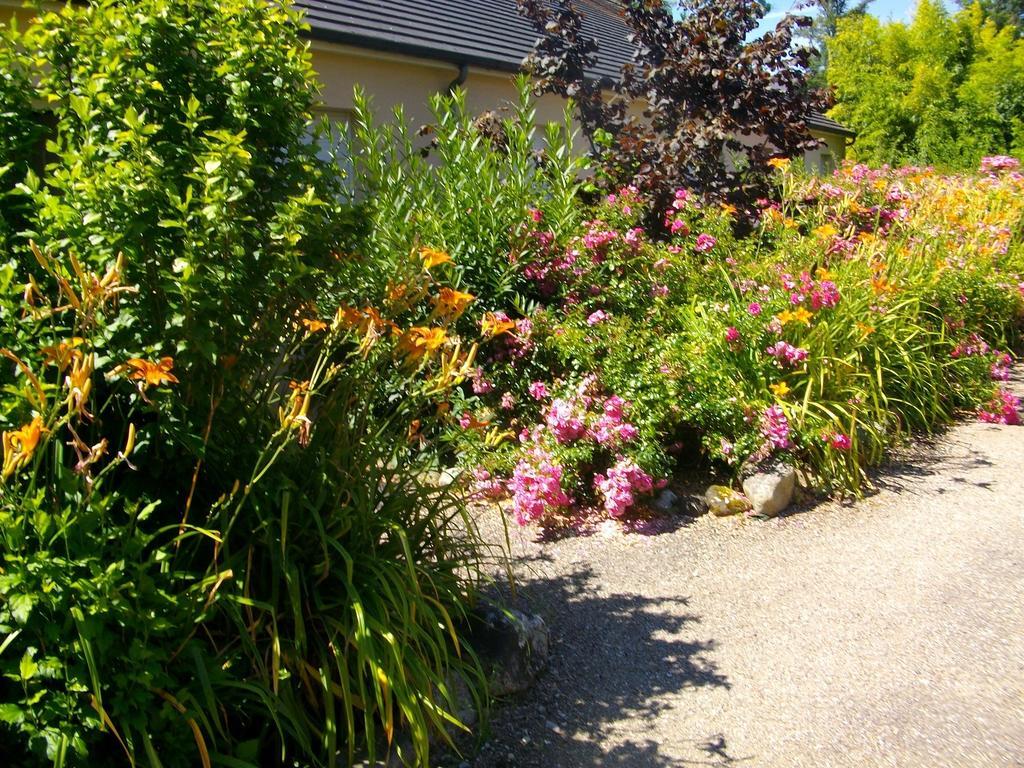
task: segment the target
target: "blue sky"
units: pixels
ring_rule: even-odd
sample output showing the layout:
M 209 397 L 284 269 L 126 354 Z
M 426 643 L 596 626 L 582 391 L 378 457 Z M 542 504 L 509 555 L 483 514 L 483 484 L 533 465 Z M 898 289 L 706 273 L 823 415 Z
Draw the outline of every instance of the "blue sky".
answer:
M 918 0 L 876 0 L 869 6 L 869 12 L 883 20 L 909 21 L 912 17 Z M 772 27 L 784 16 L 787 11 L 791 11 L 799 4 L 799 0 L 771 0 L 772 10 L 764 19 L 761 26 L 755 36 Z M 953 4 L 947 0 L 945 4 L 949 7 Z M 800 13 L 799 8 L 795 12 Z

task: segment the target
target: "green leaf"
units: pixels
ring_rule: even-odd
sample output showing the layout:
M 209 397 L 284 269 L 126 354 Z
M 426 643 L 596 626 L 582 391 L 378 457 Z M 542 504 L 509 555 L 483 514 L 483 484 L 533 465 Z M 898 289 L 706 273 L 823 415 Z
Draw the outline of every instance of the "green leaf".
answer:
M 19 664 L 19 673 L 23 681 L 28 681 L 35 675 L 38 670 L 38 666 L 33 659 L 34 649 L 28 648 L 25 652 Z
M 35 599 L 31 594 L 19 593 L 10 597 L 8 603 L 8 608 L 12 616 L 18 624 L 22 625 L 26 624 L 33 608 L 35 603 Z

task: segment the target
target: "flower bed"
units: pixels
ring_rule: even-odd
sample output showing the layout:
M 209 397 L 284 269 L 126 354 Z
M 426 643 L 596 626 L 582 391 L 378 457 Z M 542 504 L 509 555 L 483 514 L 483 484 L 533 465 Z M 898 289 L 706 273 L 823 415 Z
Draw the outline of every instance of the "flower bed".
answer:
M 517 437 L 486 454 L 470 449 L 489 498 L 506 488 L 516 522 L 556 526 L 591 516 L 619 518 L 641 508 L 682 454 L 733 467 L 778 456 L 800 468 L 821 491 L 861 490 L 867 467 L 882 460 L 887 449 L 913 431 L 927 431 L 971 411 L 987 422 L 1018 423 L 1018 401 L 1004 389 L 1023 303 L 1021 223 L 1024 212 L 1024 180 L 1013 158 L 986 159 L 979 174 L 947 176 L 930 169 L 845 167 L 829 178 L 805 177 L 778 160 L 779 200 L 761 202 L 759 218 L 748 236 L 735 237 L 735 210 L 702 203 L 686 190 L 679 190 L 670 209 L 651 216 L 638 189 L 627 187 L 598 201 L 575 231 L 560 234 L 548 227 L 542 201 L 532 207 L 527 221 L 534 248 L 520 268 L 540 300 L 523 318 L 503 314 L 480 350 L 481 382 L 460 409 Z M 468 428 L 462 439 L 471 446 L 476 432 Z M 643 226 L 656 217 L 665 230 Z

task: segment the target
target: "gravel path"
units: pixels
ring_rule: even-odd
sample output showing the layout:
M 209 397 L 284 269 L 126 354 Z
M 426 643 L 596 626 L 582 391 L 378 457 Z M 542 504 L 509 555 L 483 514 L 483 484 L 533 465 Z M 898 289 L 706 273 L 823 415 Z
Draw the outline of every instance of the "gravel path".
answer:
M 538 544 L 525 532 L 511 532 L 522 578 L 521 598 L 548 621 L 555 640 L 550 668 L 531 692 L 494 712 L 491 733 L 474 766 L 653 768 L 696 765 L 801 767 L 854 766 L 1024 766 L 1024 428 L 971 424 L 956 426 L 931 447 L 916 449 L 875 478 L 880 492 L 856 504 L 827 503 L 767 522 L 700 517 L 658 535 L 602 535 Z

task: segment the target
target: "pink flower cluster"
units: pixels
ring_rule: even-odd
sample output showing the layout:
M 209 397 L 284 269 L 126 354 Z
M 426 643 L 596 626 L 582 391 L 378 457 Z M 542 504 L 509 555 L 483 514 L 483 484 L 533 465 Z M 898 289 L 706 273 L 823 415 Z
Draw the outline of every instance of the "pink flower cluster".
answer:
M 984 422 L 1011 425 L 1021 425 L 1020 411 L 1021 403 L 1020 398 L 1003 388 L 988 404 L 985 408 L 979 410 L 978 415 L 979 419 Z
M 841 433 L 834 433 L 829 438 L 830 445 L 837 450 L 845 452 L 850 450 L 852 446 L 852 441 L 848 435 Z
M 776 359 L 776 364 L 781 367 L 785 364 L 791 366 L 795 366 L 805 361 L 808 357 L 808 350 L 794 346 L 785 341 L 781 340 L 766 348 L 766 353 L 770 355 Z
M 568 443 L 580 439 L 586 431 L 583 415 L 575 402 L 565 399 L 554 399 L 545 413 L 545 423 L 552 434 L 559 443 Z
M 836 306 L 841 298 L 836 284 L 830 280 L 815 281 L 806 270 L 797 279 L 788 274 L 781 275 L 781 282 L 785 289 L 791 292 L 789 301 L 793 305 L 800 305 L 810 297 L 811 306 L 816 311 L 826 308 L 832 308 Z
M 628 404 L 620 397 L 613 395 L 605 400 L 601 415 L 592 424 L 589 430 L 590 436 L 598 443 L 602 445 L 612 445 L 625 442 L 630 442 L 636 438 L 638 431 L 634 425 L 624 421 L 624 414 Z
M 983 173 L 993 174 L 1010 171 L 1015 171 L 1019 169 L 1021 165 L 1020 161 L 1012 157 L 1001 155 L 999 156 L 991 156 L 982 158 L 980 164 L 980 171 Z
M 997 357 L 991 368 L 991 379 L 998 381 L 1008 381 L 1011 375 L 1012 359 L 1007 353 L 1000 353 Z
M 637 465 L 632 459 L 620 457 L 614 465 L 610 467 L 605 475 L 597 474 L 593 477 L 594 487 L 602 498 L 604 509 L 611 518 L 621 518 L 636 501 L 636 495 L 650 493 L 654 487 L 653 479 Z
M 965 341 L 960 342 L 951 352 L 951 357 L 956 358 L 986 355 L 990 350 L 989 345 L 976 333 L 972 332 Z
M 712 250 L 717 243 L 717 239 L 711 235 L 706 233 L 702 233 L 697 236 L 694 247 L 694 251 L 698 253 L 704 253 Z
M 774 405 L 767 408 L 762 415 L 760 429 L 762 435 L 774 449 L 787 450 L 794 446 L 790 437 L 790 426 L 787 418 L 781 406 Z
M 568 507 L 573 503 L 571 498 L 562 488 L 561 483 L 563 472 L 562 467 L 554 462 L 551 455 L 538 446 L 533 446 L 525 456 L 518 461 L 509 484 L 509 489 L 512 493 L 512 508 L 517 524 L 522 525 L 540 520 L 556 509 Z
M 503 498 L 507 492 L 506 484 L 483 467 L 477 467 L 473 473 L 473 480 L 471 494 L 471 498 L 478 499 L 489 499 L 491 500 Z

